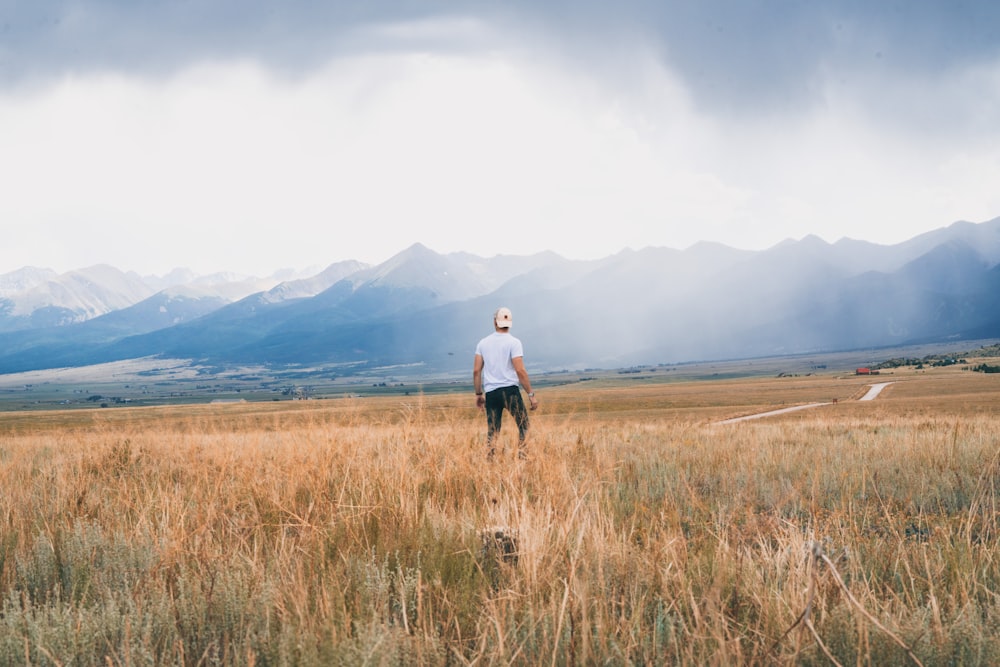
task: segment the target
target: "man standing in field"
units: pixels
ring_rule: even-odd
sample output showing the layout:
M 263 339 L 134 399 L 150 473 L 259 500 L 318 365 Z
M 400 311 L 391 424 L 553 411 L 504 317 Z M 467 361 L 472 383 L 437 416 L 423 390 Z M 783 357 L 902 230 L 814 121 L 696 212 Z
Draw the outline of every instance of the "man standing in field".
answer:
M 502 306 L 493 314 L 494 333 L 480 340 L 476 347 L 474 361 L 473 379 L 477 408 L 486 410 L 488 458 L 492 459 L 494 455 L 494 441 L 501 427 L 502 413 L 506 409 L 516 421 L 519 432 L 519 458 L 526 459 L 526 439 L 529 426 L 528 414 L 521 395 L 519 384 L 527 393 L 531 410 L 535 410 L 538 406 L 523 359 L 523 347 L 521 341 L 510 334 L 512 315 L 508 308 Z

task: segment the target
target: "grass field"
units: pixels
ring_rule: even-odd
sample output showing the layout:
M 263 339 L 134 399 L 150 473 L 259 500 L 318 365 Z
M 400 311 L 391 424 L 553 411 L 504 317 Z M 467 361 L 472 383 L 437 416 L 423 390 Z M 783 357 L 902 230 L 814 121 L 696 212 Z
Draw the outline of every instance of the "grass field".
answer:
M 541 388 L 527 463 L 513 459 L 513 424 L 505 424 L 506 457 L 488 464 L 484 456 L 485 424 L 468 391 L 321 400 L 0 413 L 0 664 L 62 665 L 733 664 L 781 665 L 1000 664 L 1000 376 L 952 369 L 902 369 L 874 378 L 830 374 L 691 381 L 609 378 Z M 720 426 L 721 419 L 816 401 L 830 405 L 759 420 Z M 856 401 L 875 380 L 893 382 L 875 402 Z

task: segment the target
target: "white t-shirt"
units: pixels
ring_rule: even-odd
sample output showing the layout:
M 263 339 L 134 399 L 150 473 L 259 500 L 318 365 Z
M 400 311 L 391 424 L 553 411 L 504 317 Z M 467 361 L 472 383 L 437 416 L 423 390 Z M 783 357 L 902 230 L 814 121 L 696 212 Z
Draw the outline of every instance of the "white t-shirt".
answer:
M 516 386 L 520 383 L 511 360 L 517 357 L 523 357 L 523 347 L 520 340 L 508 333 L 496 332 L 480 340 L 476 347 L 475 353 L 483 358 L 484 362 L 483 373 L 483 391 L 488 392 L 505 386 Z

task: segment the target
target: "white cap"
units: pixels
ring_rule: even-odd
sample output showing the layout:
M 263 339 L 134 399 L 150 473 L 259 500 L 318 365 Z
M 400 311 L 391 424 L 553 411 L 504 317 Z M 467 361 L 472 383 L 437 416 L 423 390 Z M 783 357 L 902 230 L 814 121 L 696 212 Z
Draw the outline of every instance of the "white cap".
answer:
M 512 324 L 512 315 L 510 309 L 505 307 L 501 307 L 495 312 L 494 317 L 495 324 L 499 328 L 510 328 Z

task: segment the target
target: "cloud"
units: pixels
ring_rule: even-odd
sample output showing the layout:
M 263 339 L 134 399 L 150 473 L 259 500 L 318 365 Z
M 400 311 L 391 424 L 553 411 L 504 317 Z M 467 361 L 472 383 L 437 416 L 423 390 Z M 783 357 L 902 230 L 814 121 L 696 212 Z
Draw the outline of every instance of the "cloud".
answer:
M 859 63 L 878 58 L 895 70 L 945 71 L 995 57 L 1000 52 L 995 25 L 1000 24 L 1000 7 L 991 2 L 867 2 L 851 0 L 830 3 L 772 2 L 625 0 L 619 3 L 515 0 L 502 5 L 386 0 L 380 3 L 237 0 L 122 2 L 115 0 L 44 0 L 32 3 L 0 1 L 0 27 L 6 45 L 1 72 L 9 76 L 30 72 L 123 68 L 147 74 L 146 68 L 186 69 L 193 61 L 255 59 L 270 67 L 301 70 L 325 63 L 332 56 L 390 47 L 479 49 L 466 30 L 438 30 L 450 21 L 473 21 L 520 30 L 525 39 L 544 34 L 562 50 L 575 48 L 577 58 L 591 52 L 595 61 L 617 48 L 623 37 L 640 35 L 705 96 L 753 98 L 802 85 L 822 62 Z
M 440 251 L 521 254 L 549 248 L 570 257 L 596 257 L 649 245 L 683 247 L 704 239 L 754 249 L 810 233 L 893 243 L 960 218 L 984 221 L 1000 211 L 995 185 L 1000 161 L 1000 56 L 988 28 L 997 11 L 991 4 L 870 6 L 852 2 L 820 7 L 807 3 L 514 3 L 458 9 L 451 3 L 127 3 L 88 1 L 0 5 L 0 176 L 9 195 L 0 200 L 0 216 L 23 230 L 0 248 L 0 272 L 31 262 L 66 269 L 100 261 L 149 273 L 185 264 L 203 272 L 222 268 L 253 272 L 353 258 L 377 262 L 417 241 Z
M 347 252 L 374 260 L 419 240 L 441 251 L 464 250 L 489 254 L 530 252 L 551 246 L 577 256 L 601 256 L 643 239 L 645 226 L 661 222 L 662 206 L 651 205 L 669 191 L 684 199 L 683 175 L 647 146 L 633 111 L 611 105 L 585 80 L 534 64 L 501 58 L 397 54 L 337 60 L 308 78 L 288 82 L 249 62 L 197 67 L 156 83 L 114 75 L 75 77 L 0 105 L 0 139 L 8 150 L 0 165 L 0 175 L 16 194 L 0 204 L 0 214 L 42 231 L 67 228 L 76 248 L 92 246 L 106 257 L 115 246 L 155 256 L 157 271 L 187 260 L 219 262 L 218 248 L 233 249 L 226 261 L 241 263 L 241 244 L 266 244 L 249 254 L 291 260 L 311 253 L 310 264 Z M 669 96 L 680 113 L 684 113 L 683 90 Z M 127 255 L 101 260 L 130 265 Z M 679 148 L 680 136 L 658 138 Z M 601 228 L 581 236 L 580 228 Z M 32 249 L 7 247 L 11 254 Z

